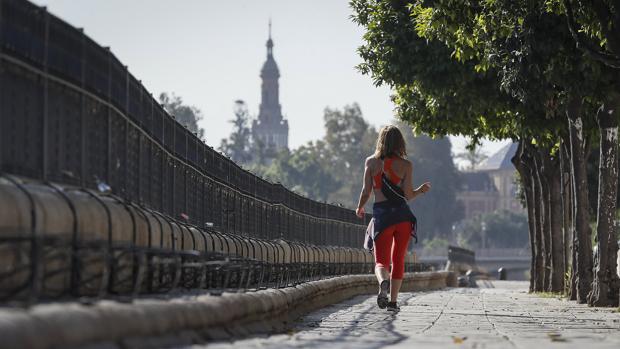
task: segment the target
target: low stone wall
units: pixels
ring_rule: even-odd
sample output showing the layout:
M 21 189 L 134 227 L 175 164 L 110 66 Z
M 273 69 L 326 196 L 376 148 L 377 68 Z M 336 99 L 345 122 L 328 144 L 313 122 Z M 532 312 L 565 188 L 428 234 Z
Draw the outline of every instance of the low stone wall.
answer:
M 35 348 L 82 347 L 94 344 L 108 348 L 129 347 L 155 347 L 196 343 L 252 333 L 280 331 L 286 328 L 289 322 L 310 311 L 362 294 L 374 293 L 378 289 L 374 275 L 351 275 L 306 283 L 293 287 L 244 293 L 225 293 L 221 296 L 205 295 L 180 296 L 168 299 L 137 299 L 129 303 L 106 300 L 99 301 L 91 305 L 68 303 L 40 304 L 27 309 L 0 309 L 0 338 L 2 348 Z M 450 272 L 406 273 L 402 291 L 416 291 L 438 289 L 453 285 Z

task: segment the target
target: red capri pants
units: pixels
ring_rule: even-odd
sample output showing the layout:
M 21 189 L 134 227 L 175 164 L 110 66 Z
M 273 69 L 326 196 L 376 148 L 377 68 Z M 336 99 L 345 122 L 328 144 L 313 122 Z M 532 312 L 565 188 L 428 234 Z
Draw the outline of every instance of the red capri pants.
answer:
M 391 258 L 391 279 L 402 279 L 404 274 L 404 261 L 411 234 L 412 227 L 411 222 L 406 221 L 385 228 L 374 241 L 374 252 L 376 267 L 380 267 L 389 268 Z

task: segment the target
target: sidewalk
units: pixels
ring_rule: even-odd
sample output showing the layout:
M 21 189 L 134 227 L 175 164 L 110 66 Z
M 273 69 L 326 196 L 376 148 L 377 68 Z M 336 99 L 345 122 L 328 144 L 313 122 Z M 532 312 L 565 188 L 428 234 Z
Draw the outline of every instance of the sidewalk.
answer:
M 469 289 L 457 288 L 431 292 L 405 293 L 400 296 L 401 312 L 393 315 L 377 308 L 375 297 L 361 296 L 320 310 L 305 316 L 289 334 L 241 340 L 233 343 L 210 343 L 208 348 L 380 348 L 525 348 L 529 349 L 544 348 L 620 348 L 620 314 L 613 309 L 592 308 L 555 298 L 542 298 L 526 293 L 527 283 L 503 281 L 486 284 L 491 288 Z

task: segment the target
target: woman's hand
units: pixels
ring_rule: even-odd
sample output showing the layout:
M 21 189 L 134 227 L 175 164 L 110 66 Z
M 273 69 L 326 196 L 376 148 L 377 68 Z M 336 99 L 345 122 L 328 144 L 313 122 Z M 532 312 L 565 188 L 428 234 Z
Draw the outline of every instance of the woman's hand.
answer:
M 429 182 L 425 182 L 415 191 L 417 191 L 423 194 L 429 191 L 430 191 L 431 187 L 431 183 Z
M 360 218 L 364 218 L 365 214 L 365 210 L 364 207 L 358 207 L 356 210 L 356 215 Z

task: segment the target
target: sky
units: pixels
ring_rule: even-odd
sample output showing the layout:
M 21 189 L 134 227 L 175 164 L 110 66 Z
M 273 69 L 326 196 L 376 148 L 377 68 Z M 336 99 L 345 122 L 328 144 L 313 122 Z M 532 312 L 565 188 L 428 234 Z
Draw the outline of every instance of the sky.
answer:
M 196 106 L 203 112 L 204 118 L 198 125 L 205 129 L 206 143 L 216 146 L 231 133 L 234 100 L 246 100 L 251 116 L 257 116 L 260 97 L 260 69 L 266 58 L 266 41 L 268 37 L 268 21 L 272 20 L 272 36 L 274 43 L 274 56 L 280 70 L 280 101 L 283 113 L 289 122 L 289 147 L 294 148 L 323 136 L 323 112 L 326 107 L 337 108 L 357 102 L 360 106 L 366 120 L 377 128 L 394 119 L 388 87 L 375 87 L 370 78 L 359 73 L 354 67 L 361 62 L 356 50 L 362 43 L 363 29 L 350 20 L 351 11 L 346 0 L 130 0 L 34 0 L 36 4 L 46 6 L 50 12 L 77 27 L 84 28 L 85 33 L 102 46 L 110 46 L 112 51 L 154 95 L 164 92 L 172 92 L 182 97 L 185 103 Z M 490 155 L 507 143 L 484 141 L 482 150 Z M 466 142 L 463 137 L 452 137 L 453 153 L 462 152 Z

